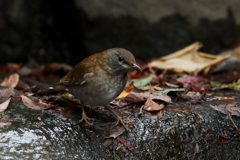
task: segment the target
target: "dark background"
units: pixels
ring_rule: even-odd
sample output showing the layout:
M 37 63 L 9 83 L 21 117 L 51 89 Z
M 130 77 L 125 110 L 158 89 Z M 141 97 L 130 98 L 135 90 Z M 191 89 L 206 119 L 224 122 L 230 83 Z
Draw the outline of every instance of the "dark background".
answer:
M 201 50 L 208 53 L 217 54 L 226 49 L 233 47 L 239 43 L 240 28 L 236 21 L 236 14 L 227 1 L 223 1 L 223 8 L 222 12 L 227 16 L 212 20 L 211 17 L 203 17 L 196 19 L 197 23 L 193 23 L 189 18 L 190 14 L 182 14 L 180 10 L 168 15 L 163 16 L 156 21 L 151 22 L 146 18 L 139 18 L 129 13 L 118 16 L 101 15 L 89 18 L 89 13 L 83 10 L 75 3 L 82 0 L 61 0 L 57 1 L 39 0 L 32 1 L 28 0 L 1 0 L 0 5 L 0 53 L 2 56 L 0 63 L 17 62 L 27 62 L 30 57 L 34 59 L 39 63 L 58 62 L 68 63 L 72 65 L 77 63 L 86 56 L 113 47 L 122 47 L 131 51 L 139 60 L 146 60 L 150 58 L 154 58 L 171 53 L 196 41 L 200 41 L 205 45 Z M 107 5 L 111 3 L 105 3 L 106 7 L 105 13 L 109 7 L 114 7 L 114 3 L 108 6 Z M 139 12 L 137 4 L 142 2 L 137 2 L 133 4 L 129 3 L 129 5 L 136 5 L 136 12 Z M 128 3 L 126 0 L 122 3 Z M 106 0 L 100 3 L 108 1 Z

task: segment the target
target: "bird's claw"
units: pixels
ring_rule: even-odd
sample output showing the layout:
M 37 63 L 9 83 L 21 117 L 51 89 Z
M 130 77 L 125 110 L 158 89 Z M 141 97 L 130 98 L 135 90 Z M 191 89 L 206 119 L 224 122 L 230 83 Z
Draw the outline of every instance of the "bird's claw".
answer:
M 84 113 L 86 112 L 82 113 L 82 117 L 79 121 L 79 123 L 83 121 L 84 121 L 90 126 L 94 125 L 92 124 L 94 123 L 88 122 L 91 120 L 95 120 L 92 118 L 86 117 L 88 116 Z
M 126 131 L 128 130 L 125 124 L 124 123 L 124 122 L 121 118 L 120 116 L 116 115 L 116 120 L 118 120 L 114 123 L 113 127 L 117 126 L 120 122 L 121 123 Z

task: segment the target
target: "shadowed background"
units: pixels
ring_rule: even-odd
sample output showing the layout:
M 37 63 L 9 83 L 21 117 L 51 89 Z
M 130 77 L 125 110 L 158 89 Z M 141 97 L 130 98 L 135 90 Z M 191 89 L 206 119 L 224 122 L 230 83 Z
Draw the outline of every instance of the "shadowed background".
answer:
M 196 41 L 200 41 L 204 43 L 203 51 L 216 54 L 223 50 L 233 46 L 239 42 L 240 30 L 240 13 L 237 7 L 240 6 L 240 1 L 236 0 L 229 1 L 225 0 L 220 1 L 216 0 L 204 0 L 200 1 L 178 0 L 173 2 L 166 0 L 154 0 L 150 1 L 146 0 L 141 1 L 135 0 L 130 1 L 94 0 L 90 1 L 86 0 L 61 0 L 57 1 L 37 0 L 33 1 L 27 0 L 0 0 L 0 54 L 4 55 L 0 60 L 1 63 L 12 62 L 25 62 L 30 57 L 34 58 L 38 63 L 57 62 L 65 62 L 73 65 L 77 63 L 86 56 L 113 47 L 122 47 L 129 50 L 139 59 L 145 60 L 151 57 L 159 57 L 171 53 Z

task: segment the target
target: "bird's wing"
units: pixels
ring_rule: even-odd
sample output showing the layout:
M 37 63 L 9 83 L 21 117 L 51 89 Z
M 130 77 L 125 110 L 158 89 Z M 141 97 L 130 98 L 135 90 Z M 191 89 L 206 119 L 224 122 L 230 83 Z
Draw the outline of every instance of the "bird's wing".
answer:
M 84 63 L 80 63 L 74 67 L 71 71 L 60 80 L 60 83 L 66 86 L 75 85 L 81 86 L 82 85 L 86 83 L 87 79 L 89 76 L 93 76 L 94 75 L 92 71 L 93 71 L 93 69 L 92 65 Z

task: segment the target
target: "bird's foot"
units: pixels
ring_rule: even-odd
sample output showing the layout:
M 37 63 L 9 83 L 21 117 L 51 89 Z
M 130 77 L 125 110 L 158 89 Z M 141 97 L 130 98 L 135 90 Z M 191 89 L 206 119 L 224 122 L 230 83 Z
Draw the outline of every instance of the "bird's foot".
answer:
M 95 119 L 87 117 L 86 113 L 84 111 L 82 114 L 82 117 L 79 121 L 79 123 L 83 121 L 84 121 L 90 126 L 91 126 L 93 125 L 94 124 L 88 121 L 93 120 Z
M 121 118 L 121 117 L 116 114 L 115 117 L 117 121 L 114 123 L 113 127 L 117 126 L 120 122 L 121 123 L 126 131 L 128 130 L 125 124 L 124 123 L 124 122 Z

